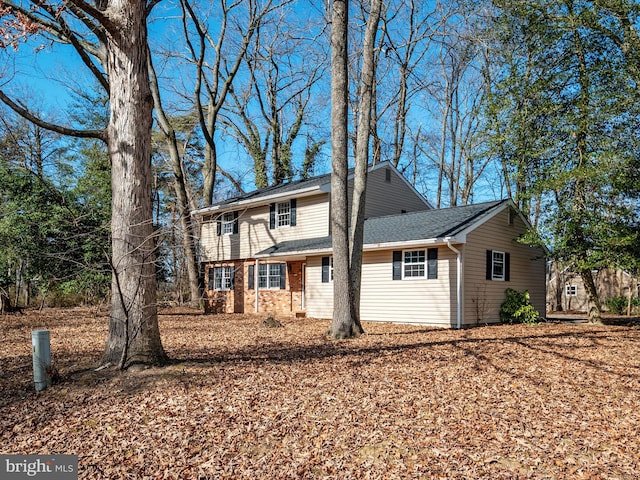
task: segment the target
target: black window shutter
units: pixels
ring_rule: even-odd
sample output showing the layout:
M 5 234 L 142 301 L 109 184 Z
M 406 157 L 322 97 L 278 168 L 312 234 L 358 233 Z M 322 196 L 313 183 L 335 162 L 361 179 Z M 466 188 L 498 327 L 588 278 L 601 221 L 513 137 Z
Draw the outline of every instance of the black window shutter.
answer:
M 286 289 L 286 263 L 281 263 L 280 266 L 280 289 Z
M 271 202 L 270 207 L 270 229 L 274 229 L 276 225 L 275 226 L 276 214 L 276 204 Z
M 322 257 L 322 283 L 329 283 L 330 265 L 330 257 L 326 256 L 327 257 Z
M 209 267 L 208 270 L 208 290 L 213 290 L 214 288 L 214 269 L 213 267 Z
M 492 280 L 492 270 L 493 254 L 492 250 L 487 250 L 486 253 L 486 279 L 488 280 Z
M 296 211 L 297 203 L 296 199 L 291 199 L 290 202 L 290 226 L 296 226 Z
M 234 222 L 233 220 L 233 234 L 237 234 L 238 232 L 238 213 L 239 212 L 235 211 L 233 213 Z
M 427 279 L 437 279 L 437 272 L 438 248 L 429 248 L 427 252 Z
M 505 252 L 504 257 L 504 277 L 505 281 L 510 281 L 510 254 Z
M 235 267 L 231 267 L 230 284 L 230 289 L 232 290 L 234 289 L 235 275 Z
M 254 289 L 254 269 L 255 265 L 251 264 L 248 267 L 248 284 L 247 288 L 250 290 Z
M 219 217 L 216 222 L 216 230 L 217 236 L 220 236 L 222 232 L 222 221 L 220 217 Z
M 393 271 L 392 269 L 393 275 L 393 280 L 400 280 L 402 277 L 402 251 L 393 251 Z

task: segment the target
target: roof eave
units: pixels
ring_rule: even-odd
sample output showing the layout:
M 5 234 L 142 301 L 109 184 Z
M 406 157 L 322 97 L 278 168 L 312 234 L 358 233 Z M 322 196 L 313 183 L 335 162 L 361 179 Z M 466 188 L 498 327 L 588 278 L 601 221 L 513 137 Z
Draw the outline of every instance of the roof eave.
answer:
M 397 249 L 404 249 L 428 246 L 445 245 L 449 242 L 456 244 L 462 244 L 466 243 L 466 235 L 447 236 L 449 237 L 425 239 L 420 239 L 405 241 L 381 242 L 364 244 L 363 251 L 373 251 Z M 321 248 L 294 250 L 285 252 L 265 253 L 254 254 L 254 258 L 260 259 L 309 256 L 330 255 L 333 253 L 332 247 L 325 247 Z
M 286 192 L 263 196 L 253 199 L 246 199 L 228 203 L 215 205 L 192 211 L 190 216 L 199 216 L 201 217 L 218 212 L 222 212 L 230 210 L 235 210 L 239 208 L 248 208 L 254 206 L 268 204 L 275 200 L 283 200 L 310 196 L 320 192 L 324 194 L 327 190 L 323 188 L 324 184 L 316 185 L 302 189 Z

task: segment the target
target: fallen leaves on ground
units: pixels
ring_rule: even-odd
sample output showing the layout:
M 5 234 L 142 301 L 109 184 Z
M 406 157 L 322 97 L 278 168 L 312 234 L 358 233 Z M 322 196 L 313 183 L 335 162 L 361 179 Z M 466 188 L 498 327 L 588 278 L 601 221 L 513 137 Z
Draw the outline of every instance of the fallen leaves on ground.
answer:
M 108 369 L 97 371 L 107 332 L 107 313 L 86 309 L 68 309 L 5 316 L 0 319 L 0 452 L 4 454 L 78 454 L 80 479 L 405 479 L 409 478 L 462 479 L 636 479 L 640 462 L 640 329 L 636 326 L 601 326 L 567 323 L 526 326 L 486 326 L 460 331 L 391 324 L 364 324 L 367 334 L 356 340 L 333 342 L 324 338 L 327 320 L 279 318 L 284 328 L 266 328 L 259 315 L 204 315 L 192 310 L 170 310 L 159 316 L 164 347 L 173 361 L 167 366 L 118 373 Z M 49 328 L 54 362 L 62 377 L 61 382 L 37 394 L 32 385 L 31 330 Z

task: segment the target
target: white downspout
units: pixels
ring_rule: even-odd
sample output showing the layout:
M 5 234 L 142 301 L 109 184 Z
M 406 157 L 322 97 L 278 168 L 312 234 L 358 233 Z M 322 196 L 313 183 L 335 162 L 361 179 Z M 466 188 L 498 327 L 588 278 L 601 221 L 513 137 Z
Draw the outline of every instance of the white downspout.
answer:
M 457 270 L 456 280 L 457 292 L 456 296 L 457 314 L 457 329 L 462 329 L 462 252 L 451 245 L 451 239 L 446 239 L 448 248 L 454 252 L 457 256 Z
M 254 275 L 254 280 L 255 302 L 255 313 L 259 313 L 259 280 L 258 282 L 259 276 L 259 260 L 257 259 L 255 260 Z

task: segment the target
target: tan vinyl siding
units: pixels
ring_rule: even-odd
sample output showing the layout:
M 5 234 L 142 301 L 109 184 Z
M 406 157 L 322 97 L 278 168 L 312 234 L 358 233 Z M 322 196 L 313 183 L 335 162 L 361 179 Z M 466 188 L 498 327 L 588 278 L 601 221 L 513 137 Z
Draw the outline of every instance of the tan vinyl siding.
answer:
M 392 170 L 390 173 L 390 181 L 386 182 L 386 167 L 382 167 L 369 172 L 367 179 L 367 187 L 365 217 L 369 218 L 396 214 L 400 214 L 403 210 L 409 212 L 427 210 L 428 206 L 424 202 L 410 186 Z
M 327 193 L 296 199 L 296 226 L 270 229 L 270 222 L 269 205 L 238 211 L 239 234 L 217 236 L 215 219 L 202 225 L 202 240 L 204 261 L 218 261 L 230 259 L 250 258 L 255 254 L 279 242 L 305 238 L 323 237 L 329 235 L 329 205 Z
M 318 256 L 313 257 L 307 257 L 305 286 L 305 308 L 307 317 L 332 319 L 333 311 L 333 282 L 322 283 L 322 257 Z
M 545 262 L 543 249 L 533 248 L 516 241 L 526 230 L 526 226 L 519 216 L 515 216 L 513 224 L 509 224 L 509 209 L 505 209 L 467 235 L 467 242 L 464 248 L 464 325 L 471 325 L 498 322 L 500 306 L 505 297 L 505 289 L 529 290 L 532 303 L 542 316 L 545 311 Z M 486 280 L 486 250 L 496 250 L 510 253 L 510 281 Z
M 218 261 L 229 260 L 235 258 L 239 258 L 231 256 L 232 247 L 237 250 L 238 242 L 238 235 L 217 235 L 217 229 L 216 216 L 210 220 L 205 221 L 201 227 L 201 242 L 203 250 L 203 261 Z
M 365 252 L 363 262 L 361 309 L 361 320 L 366 321 L 411 323 L 450 327 L 455 326 L 455 299 L 448 294 L 451 287 L 455 291 L 456 262 L 454 253 L 440 246 L 438 254 L 438 279 L 414 279 L 392 280 L 392 250 Z M 333 283 L 321 283 L 321 257 L 308 258 L 307 269 L 307 296 L 306 308 L 308 316 L 322 318 L 332 318 L 332 305 Z
M 412 279 L 392 280 L 392 251 L 381 251 L 366 253 L 364 257 L 361 296 L 361 318 L 365 321 L 412 323 L 420 323 L 448 327 L 455 326 L 455 309 L 450 294 L 451 285 L 455 285 L 455 257 L 453 253 L 441 247 L 438 252 L 438 279 Z M 421 248 L 411 248 L 416 251 Z

